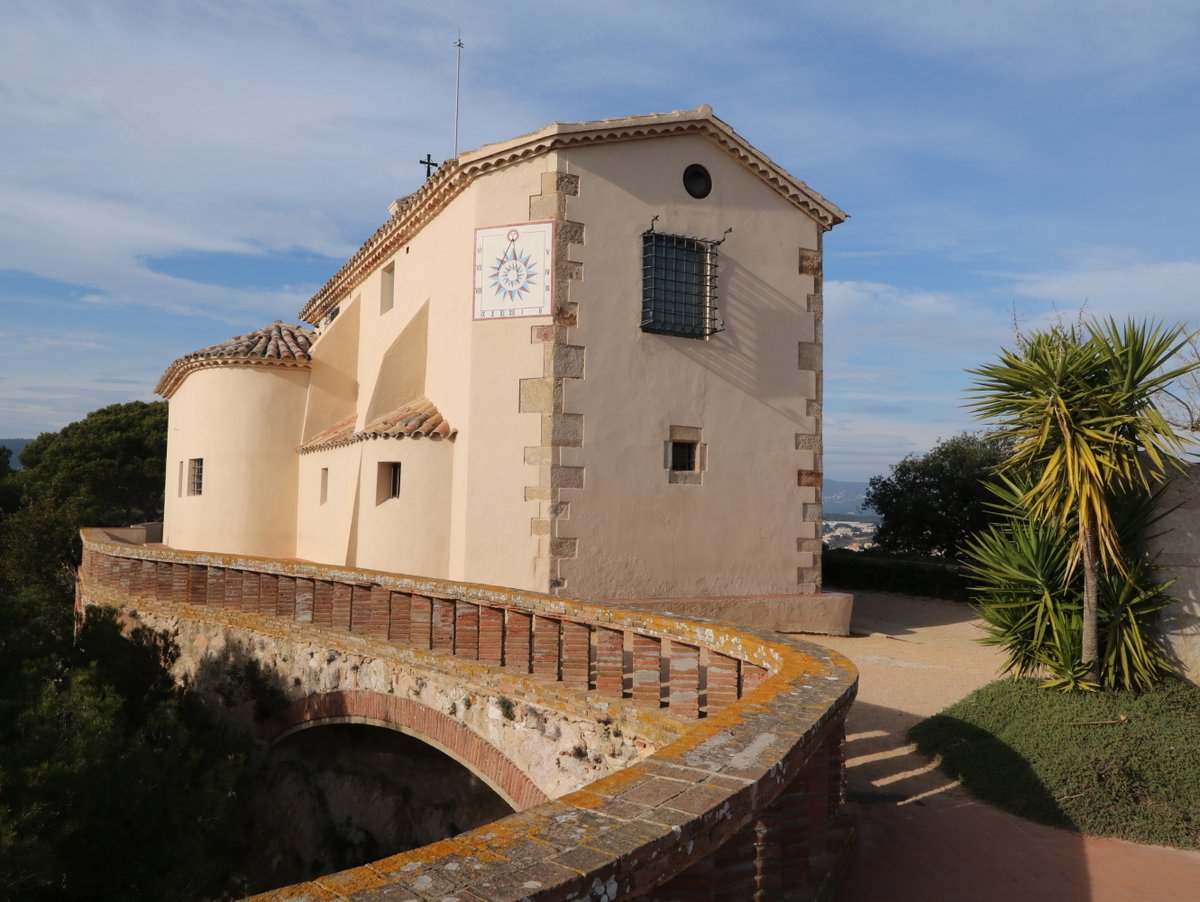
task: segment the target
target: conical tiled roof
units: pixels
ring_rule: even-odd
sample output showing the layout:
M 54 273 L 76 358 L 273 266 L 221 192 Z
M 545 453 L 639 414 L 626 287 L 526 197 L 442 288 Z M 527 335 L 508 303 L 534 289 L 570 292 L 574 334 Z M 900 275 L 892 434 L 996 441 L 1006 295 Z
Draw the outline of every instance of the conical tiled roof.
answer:
M 316 334 L 300 325 L 284 323 L 278 320 L 268 326 L 201 349 L 183 356 L 172 363 L 165 372 L 154 391 L 166 398 L 171 397 L 186 376 L 194 370 L 210 366 L 233 365 L 276 365 L 307 368 L 311 365 L 310 349 Z

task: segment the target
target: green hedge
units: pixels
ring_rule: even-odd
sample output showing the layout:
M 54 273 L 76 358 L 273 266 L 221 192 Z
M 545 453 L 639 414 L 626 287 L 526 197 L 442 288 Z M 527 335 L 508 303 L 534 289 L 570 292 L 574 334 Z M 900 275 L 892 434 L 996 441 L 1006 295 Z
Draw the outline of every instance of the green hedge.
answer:
M 970 599 L 965 577 L 959 565 L 941 560 L 917 559 L 892 556 L 878 551 L 854 551 L 846 549 L 825 549 L 822 554 L 823 584 L 826 588 L 853 590 L 872 590 L 924 596 L 966 602 Z

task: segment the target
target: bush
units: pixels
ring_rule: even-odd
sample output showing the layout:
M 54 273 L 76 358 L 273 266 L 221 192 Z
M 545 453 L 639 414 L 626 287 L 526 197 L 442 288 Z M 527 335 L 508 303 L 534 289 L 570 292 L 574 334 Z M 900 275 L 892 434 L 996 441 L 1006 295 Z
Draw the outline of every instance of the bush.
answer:
M 845 549 L 824 549 L 822 556 L 822 581 L 825 586 L 849 590 L 869 590 L 930 597 L 964 602 L 970 599 L 962 568 L 949 561 L 896 556 L 878 550 L 856 551 Z

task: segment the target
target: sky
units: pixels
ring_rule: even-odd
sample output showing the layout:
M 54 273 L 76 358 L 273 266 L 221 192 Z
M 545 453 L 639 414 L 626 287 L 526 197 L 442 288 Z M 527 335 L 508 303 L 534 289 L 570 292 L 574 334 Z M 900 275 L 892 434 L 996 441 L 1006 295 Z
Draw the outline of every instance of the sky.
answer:
M 1004 4 L 945 0 L 855 0 L 851 2 L 510 2 L 114 0 L 0 0 L 0 437 L 34 437 L 110 403 L 153 398 L 153 385 L 173 358 L 278 319 L 295 322 L 298 309 L 388 216 L 387 203 L 420 187 L 423 155 L 452 156 L 456 34 L 463 40 L 460 150 L 507 139 L 556 121 L 582 121 L 712 105 L 716 114 L 773 160 L 852 215 L 825 238 L 825 473 L 830 479 L 863 480 L 962 431 L 981 428 L 963 407 L 969 374 L 1025 331 L 1077 313 L 1200 323 L 1200 5 L 1193 0 L 1008 0 Z

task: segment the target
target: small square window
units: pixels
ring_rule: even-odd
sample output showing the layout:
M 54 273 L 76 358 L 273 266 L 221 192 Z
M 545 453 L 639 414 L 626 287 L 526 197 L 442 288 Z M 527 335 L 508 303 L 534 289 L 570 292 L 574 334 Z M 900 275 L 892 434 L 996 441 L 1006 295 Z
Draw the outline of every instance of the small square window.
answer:
M 697 427 L 671 426 L 667 440 L 664 444 L 664 465 L 668 472 L 668 481 L 673 484 L 683 484 L 700 485 L 703 481 L 703 473 L 707 467 L 707 445 L 702 442 L 701 429 Z
M 188 495 L 197 496 L 202 495 L 203 491 L 204 462 L 202 458 L 189 459 L 188 472 L 188 484 L 187 491 Z
M 641 328 L 644 332 L 691 338 L 704 339 L 723 329 L 717 315 L 717 242 L 708 241 L 648 231 L 643 234 L 643 296 Z
M 671 441 L 671 464 L 670 469 L 678 472 L 682 471 L 691 472 L 696 470 L 697 454 L 697 442 L 687 441 Z

